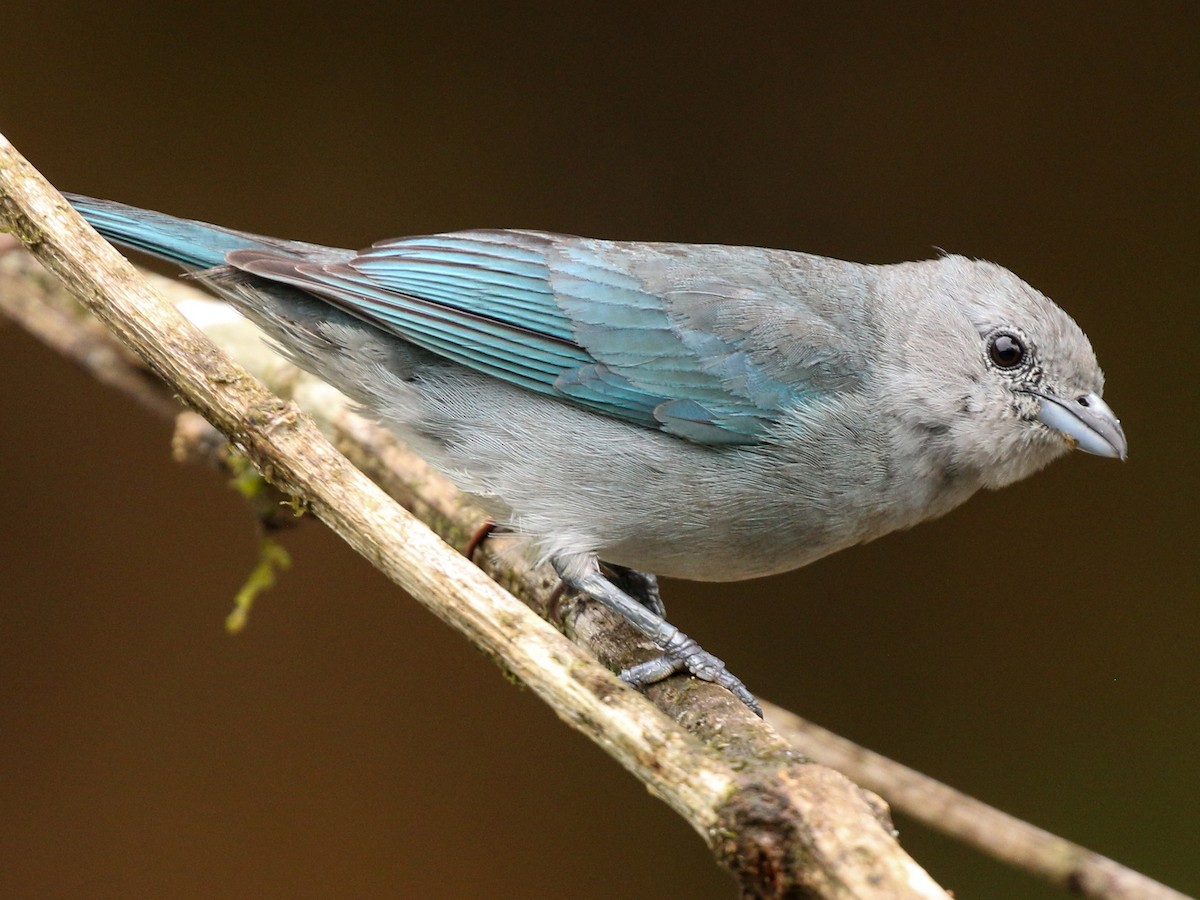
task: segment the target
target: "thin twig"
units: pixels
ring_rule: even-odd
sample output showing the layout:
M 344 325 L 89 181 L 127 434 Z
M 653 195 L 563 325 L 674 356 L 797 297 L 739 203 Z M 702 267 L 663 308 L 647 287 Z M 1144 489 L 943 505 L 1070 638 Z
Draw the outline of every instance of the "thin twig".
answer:
M 1037 875 L 1073 894 L 1094 898 L 1144 898 L 1148 900 L 1189 900 L 1186 896 L 1110 859 L 999 810 L 897 762 L 875 753 L 771 703 L 762 703 L 767 720 L 800 751 L 813 760 L 843 772 L 859 784 L 880 794 L 894 807 L 930 827 L 974 847 L 1015 868 Z
M 672 701 L 678 716 L 702 713 L 688 722 L 692 735 L 665 716 L 408 515 L 335 450 L 295 404 L 276 399 L 152 291 L 125 260 L 95 234 L 0 135 L 0 220 L 173 389 L 239 446 L 271 482 L 306 501 L 312 511 L 373 564 L 520 679 L 571 725 L 594 740 L 699 831 L 748 896 L 878 897 L 946 897 L 945 893 L 894 843 L 882 805 L 833 770 L 803 762 L 770 728 L 747 714 L 736 702 L 686 678 L 654 692 L 658 702 Z M 582 604 L 574 630 L 599 647 L 599 637 L 611 633 L 591 611 L 595 604 Z M 703 744 L 696 736 L 721 738 Z
M 121 391 L 158 416 L 171 416 L 182 408 L 163 388 L 161 381 L 139 366 L 133 364 L 135 357 L 123 346 L 112 340 L 109 330 L 76 305 L 74 310 L 64 304 L 52 305 L 40 302 L 36 292 L 27 289 L 3 291 L 3 310 L 6 315 L 51 348 L 77 363 L 99 381 Z M 23 255 L 9 252 L 11 245 L 0 245 L 0 262 L 10 273 L 20 267 Z M 30 279 L 40 276 L 44 281 L 57 284 L 43 269 L 33 270 L 25 266 L 25 276 Z M 12 278 L 10 274 L 0 273 L 0 278 Z M 11 239 L 9 235 L 0 235 L 0 240 Z

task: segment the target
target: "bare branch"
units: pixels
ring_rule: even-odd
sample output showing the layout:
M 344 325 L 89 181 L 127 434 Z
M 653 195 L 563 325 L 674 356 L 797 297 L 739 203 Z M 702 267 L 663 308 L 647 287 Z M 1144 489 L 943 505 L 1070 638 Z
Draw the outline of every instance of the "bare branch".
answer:
M 1180 898 L 1184 896 L 1111 860 L 1004 813 L 771 704 L 764 704 L 768 720 L 806 757 L 840 771 L 916 819 L 991 856 L 1083 896 L 1102 898 Z M 483 516 L 452 485 L 403 447 L 389 432 L 349 411 L 344 397 L 282 361 L 257 338 L 257 331 L 246 321 L 222 315 L 222 305 L 183 283 L 142 272 L 161 291 L 191 310 L 204 310 L 205 331 L 223 347 L 235 349 L 237 357 L 277 393 L 294 397 L 334 442 L 363 471 L 450 542 L 460 547 Z M 179 410 L 169 391 L 88 314 L 26 254 L 15 253 L 0 261 L 0 309 L 48 344 L 93 373 L 100 381 L 125 391 L 154 412 L 172 415 Z M 484 569 L 536 608 L 563 616 L 562 604 L 553 604 L 554 579 L 547 573 L 531 570 L 519 560 L 482 553 Z M 174 445 L 177 458 L 220 464 L 225 438 L 199 417 L 187 412 L 179 417 Z M 0 234 L 0 257 L 9 248 Z
M 163 388 L 162 382 L 134 362 L 136 358 L 126 348 L 112 340 L 109 330 L 74 304 L 41 302 L 44 294 L 63 290 L 44 270 L 23 264 L 23 254 L 11 253 L 21 245 L 8 235 L 0 235 L 0 267 L 0 306 L 6 315 L 51 348 L 80 365 L 102 383 L 122 391 L 159 416 L 171 416 L 181 408 Z M 7 285 L 15 279 L 22 281 L 20 285 Z
M 928 826 L 972 846 L 1008 864 L 1044 878 L 1071 893 L 1090 898 L 1143 898 L 1147 900 L 1187 900 L 1186 896 L 1116 862 L 1001 811 L 903 765 L 864 748 L 773 704 L 763 703 L 766 717 L 794 746 L 811 759 L 845 773 L 857 783 L 882 795 L 895 807 Z
M 1096 898 L 1180 898 L 1185 896 L 1091 851 L 1013 817 L 766 702 L 767 719 L 804 756 L 838 770 L 914 818 L 997 859 L 1041 877 L 1073 893 Z M 457 490 L 383 428 L 350 412 L 345 397 L 284 362 L 257 338 L 257 330 L 243 319 L 226 317 L 223 305 L 182 282 L 143 272 L 156 287 L 197 316 L 207 333 L 280 394 L 292 396 L 358 467 L 450 542 L 460 547 L 483 516 Z M 130 354 L 25 253 L 15 253 L 0 261 L 0 309 L 48 344 L 93 373 L 101 381 L 125 391 L 153 411 L 172 415 L 179 410 L 169 391 Z M 536 608 L 562 615 L 562 606 L 553 604 L 554 579 L 547 573 L 531 570 L 519 560 L 481 552 L 484 569 Z M 174 446 L 177 458 L 220 465 L 225 438 L 200 417 L 186 412 L 179 416 Z M 7 250 L 0 235 L 0 257 Z
M 894 843 L 883 805 L 834 771 L 804 762 L 777 734 L 717 688 L 679 678 L 653 691 L 653 697 L 689 726 L 690 735 L 429 532 L 338 454 L 296 404 L 275 398 L 153 292 L 130 265 L 97 236 L 0 136 L 0 220 L 178 394 L 241 447 L 273 484 L 306 500 L 313 512 L 378 568 L 531 688 L 567 722 L 600 745 L 697 830 L 739 881 L 746 896 L 891 897 L 946 897 L 945 893 Z M 572 603 L 563 617 L 572 631 L 605 657 L 620 658 L 629 652 L 623 638 L 590 603 Z

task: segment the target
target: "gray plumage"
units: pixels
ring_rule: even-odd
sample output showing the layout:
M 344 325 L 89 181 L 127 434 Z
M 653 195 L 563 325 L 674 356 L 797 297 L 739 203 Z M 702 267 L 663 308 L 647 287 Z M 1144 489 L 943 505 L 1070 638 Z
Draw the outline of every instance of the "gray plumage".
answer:
M 1087 337 L 1059 307 L 1003 267 L 957 256 L 893 265 L 863 265 L 793 252 L 736 247 L 612 242 L 530 232 L 472 232 L 384 242 L 360 253 L 261 238 L 99 201 L 72 199 L 103 234 L 208 271 L 206 280 L 271 335 L 299 365 L 336 385 L 477 499 L 568 580 L 627 615 L 672 656 L 670 661 L 627 674 L 637 684 L 684 667 L 750 697 L 725 668 L 662 620 L 652 579 L 631 612 L 629 595 L 598 579 L 597 560 L 644 572 L 699 580 L 732 581 L 782 572 L 950 511 L 981 488 L 1000 488 L 1038 470 L 1075 446 L 1123 459 L 1126 444 L 1118 422 L 1102 401 L 1103 377 Z

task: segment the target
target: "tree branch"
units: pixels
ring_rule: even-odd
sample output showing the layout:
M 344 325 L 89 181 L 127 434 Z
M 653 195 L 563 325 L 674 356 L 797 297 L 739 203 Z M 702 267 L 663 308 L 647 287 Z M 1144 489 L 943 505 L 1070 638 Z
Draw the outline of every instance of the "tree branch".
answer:
M 239 446 L 272 484 L 306 501 L 312 511 L 369 561 L 533 690 L 568 724 L 590 737 L 676 811 L 704 838 L 717 857 L 737 877 L 745 896 L 884 897 L 943 897 L 947 895 L 895 844 L 883 805 L 834 771 L 804 762 L 774 731 L 717 688 L 680 677 L 652 690 L 653 699 L 687 726 L 687 731 L 621 682 L 405 512 L 335 450 L 298 406 L 272 395 L 151 290 L 131 266 L 91 230 L 25 160 L 0 135 L 0 224 L 9 229 L 175 392 Z M 560 615 L 567 628 L 605 660 L 623 660 L 630 652 L 624 635 L 595 604 L 572 601 Z M 548 582 L 534 578 L 534 594 L 552 600 Z
M 1179 893 L 1090 850 L 1026 823 L 769 703 L 764 704 L 768 721 L 806 758 L 838 770 L 915 819 L 1016 868 L 1030 872 L 1070 892 L 1094 898 L 1183 898 Z M 142 275 L 176 305 L 188 310 L 205 332 L 280 395 L 295 399 L 358 468 L 460 550 L 483 516 L 452 485 L 381 427 L 349 411 L 347 399 L 323 383 L 284 361 L 262 341 L 256 329 L 221 303 L 181 281 L 142 271 Z M 158 416 L 176 416 L 181 407 L 170 391 L 70 296 L 62 286 L 24 253 L 4 253 L 21 247 L 17 240 L 0 234 L 0 311 L 103 382 L 128 394 Z M 485 553 L 481 563 L 493 578 L 543 612 L 564 613 L 563 604 L 553 604 L 554 578 L 548 573 L 531 570 L 516 560 Z M 177 458 L 223 465 L 225 438 L 200 417 L 185 412 L 179 416 L 174 444 Z
M 1148 900 L 1187 900 L 1186 896 L 1110 859 L 999 810 L 897 762 L 877 754 L 773 704 L 763 703 L 765 717 L 792 745 L 813 760 L 841 771 L 861 786 L 877 792 L 893 806 L 929 827 L 974 847 L 1010 866 L 1032 873 L 1075 895 L 1093 898 L 1144 898 Z

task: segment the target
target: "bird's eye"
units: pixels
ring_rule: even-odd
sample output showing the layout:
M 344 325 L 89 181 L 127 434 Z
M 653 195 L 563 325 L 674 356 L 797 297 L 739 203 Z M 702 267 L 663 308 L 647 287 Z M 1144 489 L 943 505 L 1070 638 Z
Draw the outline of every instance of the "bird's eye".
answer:
M 998 367 L 1004 369 L 1011 369 L 1020 365 L 1024 361 L 1027 351 L 1024 343 L 1018 336 L 1005 332 L 1000 332 L 991 337 L 988 350 L 991 361 Z

